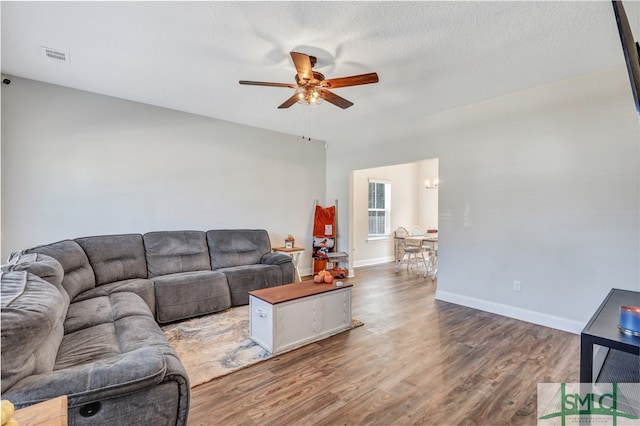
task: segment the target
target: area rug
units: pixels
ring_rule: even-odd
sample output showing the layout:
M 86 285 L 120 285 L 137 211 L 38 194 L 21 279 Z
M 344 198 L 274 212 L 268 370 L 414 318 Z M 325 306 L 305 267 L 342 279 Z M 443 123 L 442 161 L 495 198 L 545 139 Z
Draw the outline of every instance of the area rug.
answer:
M 161 327 L 174 350 L 175 349 L 187 372 L 192 387 L 202 384 L 272 357 L 273 355 L 249 339 L 249 305 L 232 308 L 225 311 Z M 361 326 L 363 322 L 353 319 L 351 329 Z

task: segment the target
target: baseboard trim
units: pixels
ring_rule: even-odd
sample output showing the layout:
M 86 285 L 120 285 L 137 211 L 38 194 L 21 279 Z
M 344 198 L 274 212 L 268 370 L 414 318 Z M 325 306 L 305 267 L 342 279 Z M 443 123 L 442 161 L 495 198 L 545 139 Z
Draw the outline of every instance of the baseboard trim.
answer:
M 456 304 L 516 319 L 576 334 L 580 334 L 585 324 L 578 321 L 511 306 L 445 291 L 437 290 L 435 295 L 435 299 Z
M 362 260 L 358 261 L 354 261 L 353 266 L 354 268 L 359 267 L 369 266 L 387 263 L 394 261 L 394 257 L 392 256 L 386 256 L 388 257 L 375 258 Z

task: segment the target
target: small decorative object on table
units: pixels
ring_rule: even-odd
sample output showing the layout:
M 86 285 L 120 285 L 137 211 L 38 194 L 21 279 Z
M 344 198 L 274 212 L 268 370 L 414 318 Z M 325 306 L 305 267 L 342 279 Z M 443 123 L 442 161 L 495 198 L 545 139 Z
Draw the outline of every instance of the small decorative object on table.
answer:
M 1 425 L 14 426 L 18 425 L 17 421 L 13 418 L 14 412 L 14 405 L 8 400 L 1 400 Z
M 293 248 L 294 246 L 295 241 L 294 237 L 290 234 L 285 238 L 285 248 Z
M 628 306 L 620 306 L 620 321 L 618 327 L 622 332 L 636 336 L 640 336 L 640 307 Z
M 333 283 L 334 278 L 332 274 L 325 270 L 321 270 L 318 274 L 314 276 L 314 282 L 317 283 L 326 283 L 328 284 Z

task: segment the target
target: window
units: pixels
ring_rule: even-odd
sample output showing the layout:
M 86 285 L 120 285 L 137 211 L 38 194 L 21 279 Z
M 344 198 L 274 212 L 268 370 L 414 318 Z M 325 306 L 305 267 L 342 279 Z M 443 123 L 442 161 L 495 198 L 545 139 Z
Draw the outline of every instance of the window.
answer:
M 368 186 L 368 233 L 369 237 L 387 236 L 390 235 L 390 210 L 391 188 L 391 184 L 388 182 L 370 179 Z

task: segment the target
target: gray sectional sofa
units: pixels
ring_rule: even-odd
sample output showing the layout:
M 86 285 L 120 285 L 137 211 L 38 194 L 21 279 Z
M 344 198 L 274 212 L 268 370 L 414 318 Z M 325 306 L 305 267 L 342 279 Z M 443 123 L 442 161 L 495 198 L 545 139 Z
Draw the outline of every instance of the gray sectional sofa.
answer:
M 294 282 L 294 268 L 290 257 L 281 253 L 272 253 L 268 234 L 263 230 L 213 230 L 209 231 L 171 231 L 79 238 L 36 247 L 13 254 L 2 268 L 1 306 L 2 362 L 2 399 L 9 399 L 19 408 L 64 394 L 68 396 L 70 425 L 99 424 L 185 425 L 189 408 L 189 382 L 185 370 L 158 325 L 227 309 L 232 306 L 248 304 L 248 291 Z

